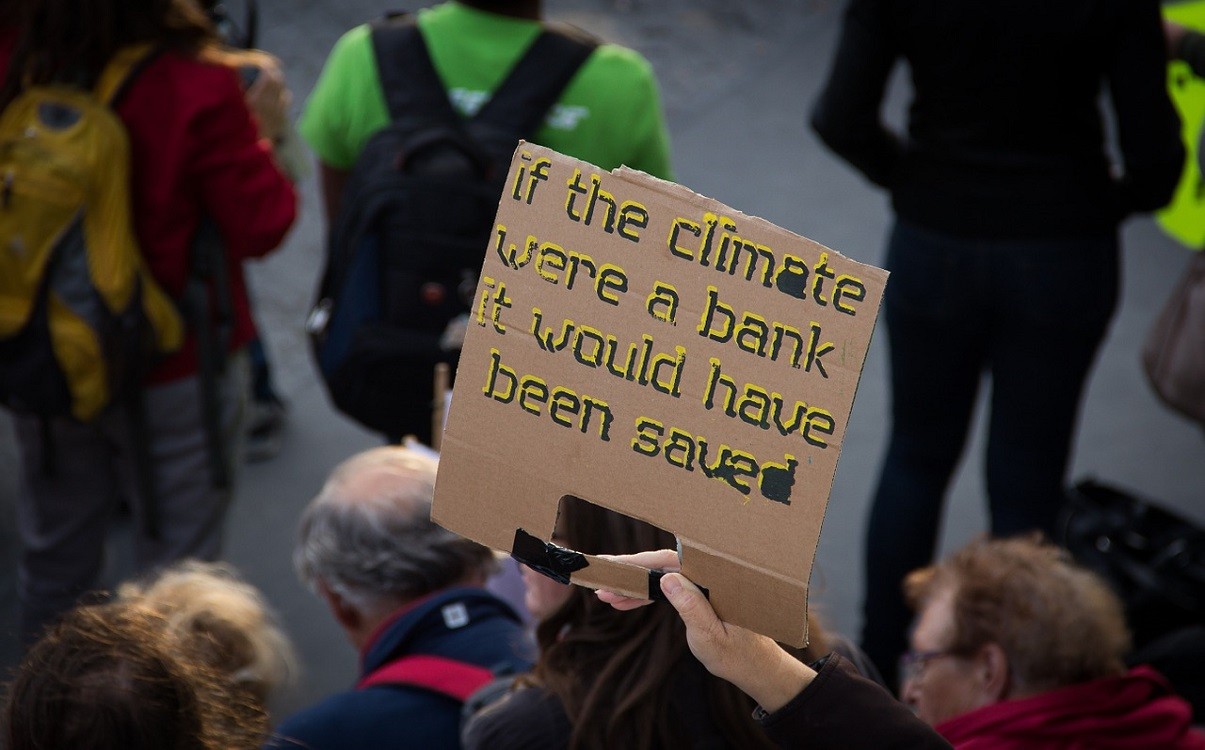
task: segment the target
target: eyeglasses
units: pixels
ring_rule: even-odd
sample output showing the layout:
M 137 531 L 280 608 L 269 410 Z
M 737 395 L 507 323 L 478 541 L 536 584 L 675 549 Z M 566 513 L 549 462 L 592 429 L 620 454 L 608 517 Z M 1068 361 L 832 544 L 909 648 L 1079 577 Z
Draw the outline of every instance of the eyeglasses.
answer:
M 899 676 L 901 683 L 918 679 L 929 662 L 939 658 L 959 655 L 955 652 L 947 649 L 921 651 L 911 650 L 904 653 L 899 659 Z

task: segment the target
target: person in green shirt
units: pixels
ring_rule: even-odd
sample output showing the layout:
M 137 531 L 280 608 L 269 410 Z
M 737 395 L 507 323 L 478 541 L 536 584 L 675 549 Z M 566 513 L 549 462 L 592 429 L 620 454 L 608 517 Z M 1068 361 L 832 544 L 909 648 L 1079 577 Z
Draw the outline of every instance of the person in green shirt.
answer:
M 534 142 L 607 169 L 625 165 L 665 179 L 672 179 L 669 143 L 658 88 L 650 64 L 639 53 L 616 44 L 601 44 L 573 78 L 535 136 Z M 417 24 L 428 47 L 434 65 L 456 109 L 468 117 L 478 111 L 541 30 L 541 0 L 453 0 L 417 12 Z M 347 32 L 335 45 L 308 100 L 298 130 L 317 155 L 328 224 L 337 214 L 343 187 L 359 154 L 370 137 L 390 122 L 374 56 L 369 25 L 361 25 Z
M 354 27 L 336 43 L 305 106 L 298 130 L 317 155 L 327 222 L 332 231 L 354 221 L 374 221 L 344 209 L 403 211 L 411 203 L 383 205 L 361 200 L 363 182 L 378 179 L 375 171 L 397 157 L 387 139 L 384 152 L 378 151 L 394 116 L 404 119 L 444 115 L 419 111 L 391 111 L 387 102 L 412 92 L 383 90 L 386 85 L 408 88 L 408 74 L 426 90 L 434 73 L 454 109 L 469 120 L 486 105 L 521 60 L 531 60 L 526 53 L 544 32 L 540 0 L 447 0 L 412 17 L 432 65 L 423 60 L 400 61 L 382 77 L 375 48 L 380 40 L 373 24 Z M 369 285 L 375 272 L 381 281 L 379 318 L 354 318 L 357 307 L 337 304 L 344 290 L 324 289 L 310 327 L 330 355 L 319 359 L 334 402 L 348 415 L 394 442 L 409 436 L 437 448 L 442 411 L 433 407 L 432 390 L 442 391 L 443 376 L 435 373 L 440 364 L 455 364 L 463 340 L 475 263 L 443 248 L 426 255 L 440 236 L 458 237 L 480 223 L 481 212 L 451 209 L 430 218 L 432 238 L 414 239 L 401 231 L 372 236 L 391 252 L 387 274 L 378 269 L 340 277 Z M 638 53 L 614 44 L 578 45 L 587 54 L 549 109 L 543 101 L 531 119 L 540 124 L 533 131 L 526 125 L 520 137 L 608 170 L 623 166 L 672 180 L 667 133 L 652 66 Z M 489 156 L 504 170 L 512 148 L 495 143 Z M 344 263 L 352 254 L 332 248 L 332 258 Z M 535 91 L 548 84 L 524 73 Z M 450 205 L 425 192 L 433 207 Z M 393 173 L 383 174 L 377 186 L 389 184 Z M 351 293 L 348 298 L 364 299 L 373 292 Z M 326 336 L 333 315 L 335 335 Z M 538 64 L 556 66 L 547 56 Z M 337 243 L 349 236 L 340 229 Z M 413 48 L 398 46 L 394 55 Z

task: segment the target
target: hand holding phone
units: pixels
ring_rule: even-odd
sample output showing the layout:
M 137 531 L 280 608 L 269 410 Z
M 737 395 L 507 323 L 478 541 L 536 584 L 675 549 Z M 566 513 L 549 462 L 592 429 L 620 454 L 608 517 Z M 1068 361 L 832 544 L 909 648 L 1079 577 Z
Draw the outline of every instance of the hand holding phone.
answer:
M 283 133 L 287 124 L 288 111 L 291 101 L 291 94 L 285 84 L 284 77 L 278 62 L 274 57 L 265 53 L 256 54 L 256 61 L 240 65 L 238 70 L 245 89 L 247 103 L 257 121 L 261 137 L 277 142 Z

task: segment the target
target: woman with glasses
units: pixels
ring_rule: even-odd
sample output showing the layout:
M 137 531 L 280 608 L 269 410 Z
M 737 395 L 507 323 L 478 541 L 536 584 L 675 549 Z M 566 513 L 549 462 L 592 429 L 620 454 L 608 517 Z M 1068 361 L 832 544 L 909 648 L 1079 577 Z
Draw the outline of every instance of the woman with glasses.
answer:
M 905 581 L 906 594 L 918 613 L 910 651 L 901 659 L 902 699 L 952 744 L 982 749 L 1073 750 L 1086 747 L 1114 750 L 1157 748 L 1176 750 L 1205 748 L 1205 734 L 1190 728 L 1191 710 L 1157 671 L 1143 665 L 1127 671 L 1123 659 L 1131 645 L 1120 603 L 1100 578 L 1070 562 L 1064 551 L 1035 537 L 974 541 L 939 564 L 912 572 Z
M 1205 735 L 1190 726 L 1192 711 L 1154 670 L 1142 666 L 1127 672 L 1120 659 L 1129 645 L 1119 603 L 1099 578 L 1069 563 L 1059 549 L 1028 537 L 1001 541 L 975 541 L 936 566 L 917 571 L 907 581 L 908 594 L 921 611 L 910 652 L 901 660 L 905 705 L 852 671 L 839 655 L 809 666 L 791 657 L 770 639 L 719 620 L 699 589 L 679 574 L 663 575 L 661 589 L 685 622 L 689 648 L 709 671 L 734 683 L 760 704 L 757 716 L 768 736 L 781 746 L 814 750 L 924 750 L 953 747 L 962 750 L 1203 750 Z M 621 558 L 646 567 L 677 570 L 676 552 L 665 550 Z M 650 603 L 602 591 L 598 597 L 619 609 L 633 609 Z

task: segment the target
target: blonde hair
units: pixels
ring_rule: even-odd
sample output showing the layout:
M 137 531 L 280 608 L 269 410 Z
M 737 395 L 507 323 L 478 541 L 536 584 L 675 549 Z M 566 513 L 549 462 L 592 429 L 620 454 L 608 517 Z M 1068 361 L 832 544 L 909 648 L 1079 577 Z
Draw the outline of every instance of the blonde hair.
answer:
M 290 640 L 277 623 L 273 612 L 260 592 L 240 577 L 233 567 L 226 564 L 190 560 L 176 564 L 148 581 L 124 583 L 117 591 L 118 599 L 147 609 L 164 620 L 167 637 L 197 660 L 201 661 L 265 705 L 271 693 L 295 679 L 297 662 Z

